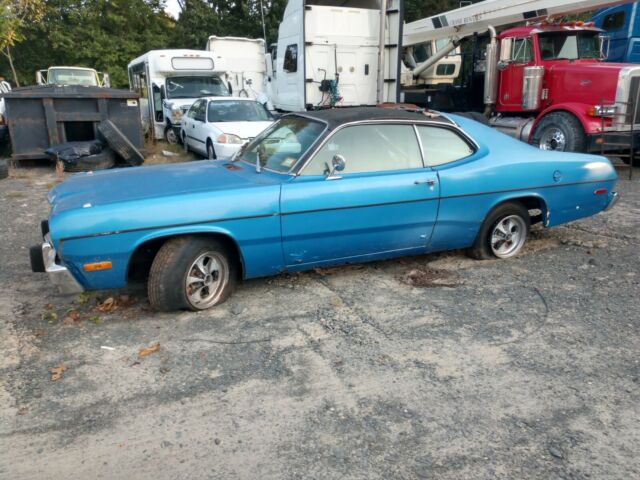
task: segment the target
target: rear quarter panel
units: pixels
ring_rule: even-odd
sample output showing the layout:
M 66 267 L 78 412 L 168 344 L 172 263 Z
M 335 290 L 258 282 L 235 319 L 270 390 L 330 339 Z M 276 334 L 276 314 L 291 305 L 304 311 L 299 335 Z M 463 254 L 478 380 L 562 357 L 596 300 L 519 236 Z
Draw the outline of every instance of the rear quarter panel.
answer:
M 607 158 L 591 155 L 542 151 L 478 123 L 456 116 L 452 116 L 464 131 L 479 144 L 479 148 L 475 154 L 466 159 L 436 168 L 439 174 L 441 197 L 438 218 L 430 249 L 437 250 L 470 247 L 475 239 L 482 223 L 491 210 L 501 203 L 527 197 L 533 197 L 541 200 L 545 207 L 543 214 L 547 219 L 546 227 L 568 222 L 597 213 L 608 205 L 609 195 L 594 195 L 594 189 L 607 188 L 609 192 L 615 187 L 616 173 Z

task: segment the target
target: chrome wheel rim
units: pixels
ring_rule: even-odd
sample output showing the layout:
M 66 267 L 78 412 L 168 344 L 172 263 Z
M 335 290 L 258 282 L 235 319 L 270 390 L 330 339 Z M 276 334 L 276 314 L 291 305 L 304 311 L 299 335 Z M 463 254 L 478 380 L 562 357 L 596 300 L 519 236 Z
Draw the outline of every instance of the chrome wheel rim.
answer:
M 564 133 L 558 128 L 553 127 L 549 129 L 544 132 L 541 138 L 540 143 L 540 149 L 545 150 L 555 150 L 564 151 L 566 146 L 566 137 Z
M 510 215 L 499 220 L 495 225 L 491 233 L 490 242 L 491 248 L 494 255 L 499 258 L 508 258 L 517 254 L 523 246 L 526 239 L 526 225 L 524 220 L 518 215 Z
M 187 299 L 192 306 L 197 309 L 205 309 L 215 304 L 218 300 L 224 288 L 228 282 L 229 274 L 229 268 L 225 257 L 216 252 L 211 251 L 200 254 L 191 265 L 187 273 L 185 284 Z

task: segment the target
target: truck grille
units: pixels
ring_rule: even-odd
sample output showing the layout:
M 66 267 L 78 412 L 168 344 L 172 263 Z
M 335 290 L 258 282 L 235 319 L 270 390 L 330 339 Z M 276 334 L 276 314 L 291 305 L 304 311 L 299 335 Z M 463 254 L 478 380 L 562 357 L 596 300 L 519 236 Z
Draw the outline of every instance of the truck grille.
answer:
M 640 101 L 638 101 L 638 91 L 640 88 L 640 76 L 633 76 L 630 80 L 629 96 L 627 102 L 627 106 L 625 120 L 625 125 L 631 125 L 633 121 L 637 125 L 640 121 Z

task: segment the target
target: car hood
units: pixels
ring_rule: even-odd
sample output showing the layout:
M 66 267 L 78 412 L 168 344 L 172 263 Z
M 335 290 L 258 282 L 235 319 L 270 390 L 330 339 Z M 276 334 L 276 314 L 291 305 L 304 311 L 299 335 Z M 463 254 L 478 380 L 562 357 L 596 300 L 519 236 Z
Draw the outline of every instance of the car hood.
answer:
M 251 122 L 244 121 L 240 122 L 212 122 L 212 125 L 224 133 L 236 135 L 243 139 L 253 138 L 259 134 L 273 123 L 272 121 L 261 121 Z
M 47 198 L 52 206 L 52 214 L 58 214 L 68 210 L 103 206 L 118 203 L 204 192 L 243 188 L 266 183 L 273 183 L 272 179 L 255 173 L 248 165 L 239 163 L 231 164 L 227 161 L 205 161 L 116 169 L 97 172 L 91 172 L 74 175 L 50 191 Z

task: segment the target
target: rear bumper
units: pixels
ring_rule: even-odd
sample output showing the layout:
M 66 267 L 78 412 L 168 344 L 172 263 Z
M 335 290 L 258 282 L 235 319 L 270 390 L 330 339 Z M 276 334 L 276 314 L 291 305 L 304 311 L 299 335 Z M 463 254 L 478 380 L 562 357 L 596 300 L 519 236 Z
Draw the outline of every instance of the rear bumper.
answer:
M 73 294 L 82 292 L 84 289 L 73 276 L 67 268 L 56 261 L 57 254 L 47 235 L 44 242 L 39 246 L 32 247 L 31 252 L 31 267 L 33 272 L 46 272 L 51 283 L 55 285 L 59 292 L 63 294 Z M 41 258 L 38 258 L 38 249 L 40 250 Z
M 611 199 L 609 203 L 605 209 L 605 211 L 612 209 L 619 200 L 620 197 L 617 192 L 612 192 L 611 197 Z

